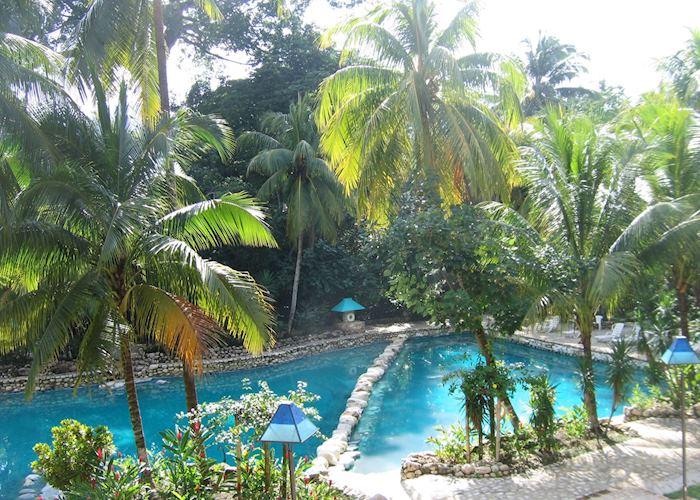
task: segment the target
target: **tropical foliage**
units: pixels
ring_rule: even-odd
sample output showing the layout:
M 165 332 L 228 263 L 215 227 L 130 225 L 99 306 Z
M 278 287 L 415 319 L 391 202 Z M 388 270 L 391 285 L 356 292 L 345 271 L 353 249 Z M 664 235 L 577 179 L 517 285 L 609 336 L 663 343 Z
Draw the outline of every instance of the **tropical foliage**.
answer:
M 515 151 L 501 123 L 483 95 L 482 89 L 496 89 L 511 110 L 517 85 L 506 85 L 509 81 L 500 71 L 513 68 L 488 55 L 474 52 L 461 57 L 457 55 L 464 45 L 474 46 L 476 39 L 476 5 L 470 2 L 461 9 L 444 29 L 437 28 L 435 4 L 427 0 L 407 0 L 375 8 L 367 17 L 351 19 L 328 34 L 341 33 L 346 37 L 340 56 L 341 68 L 321 84 L 318 114 L 323 133 L 321 144 L 347 193 L 356 194 L 359 213 L 376 222 L 385 222 L 395 206 L 399 194 L 405 189 L 416 190 L 450 205 L 458 202 L 508 196 L 510 184 L 507 165 Z
M 271 309 L 266 292 L 247 274 L 203 257 L 198 253 L 223 244 L 275 246 L 259 205 L 245 194 L 230 194 L 216 200 L 197 200 L 172 211 L 172 187 L 183 202 L 197 196 L 199 192 L 180 168 L 206 150 L 202 138 L 227 155 L 232 135 L 227 127 L 213 119 L 192 114 L 184 109 L 148 129 L 129 125 L 126 88 L 122 87 L 120 103 L 113 116 L 101 114 L 98 124 L 68 109 L 50 110 L 40 120 L 41 129 L 61 147 L 62 162 L 45 174 L 37 174 L 15 200 L 16 220 L 1 228 L 3 270 L 15 278 L 10 284 L 14 295 L 2 304 L 0 331 L 2 353 L 25 346 L 33 352 L 27 392 L 32 393 L 36 379 L 73 338 L 79 337 L 78 368 L 82 374 L 105 367 L 118 358 L 125 381 L 139 455 L 146 452 L 136 395 L 129 343 L 136 339 L 150 339 L 177 354 L 190 369 L 201 372 L 203 355 L 226 331 L 242 339 L 246 347 L 256 353 L 272 343 Z
M 331 242 L 335 239 L 337 227 L 341 222 L 345 214 L 342 190 L 334 174 L 323 159 L 318 156 L 319 136 L 312 114 L 311 102 L 308 97 L 299 96 L 298 101 L 290 107 L 289 113 L 271 113 L 264 116 L 261 123 L 262 132 L 247 132 L 239 139 L 243 145 L 261 150 L 249 163 L 248 174 L 261 175 L 266 179 L 258 191 L 260 200 L 271 201 L 276 197 L 286 210 L 286 233 L 289 240 L 295 242 L 297 256 L 288 325 L 288 335 L 292 330 L 296 308 L 304 241 L 312 240 L 317 233 Z

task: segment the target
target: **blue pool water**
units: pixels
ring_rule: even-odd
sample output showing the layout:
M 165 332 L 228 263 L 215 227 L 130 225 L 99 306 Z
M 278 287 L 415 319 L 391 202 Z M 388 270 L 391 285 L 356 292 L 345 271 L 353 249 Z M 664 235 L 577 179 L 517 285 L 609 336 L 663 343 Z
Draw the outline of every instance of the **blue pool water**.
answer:
M 66 418 L 73 418 L 90 425 L 107 425 L 114 435 L 115 443 L 120 450 L 133 454 L 134 444 L 124 390 L 108 392 L 95 386 L 80 389 L 74 397 L 72 390 L 57 390 L 37 393 L 29 403 L 19 394 L 0 395 L 0 498 L 13 498 L 20 488 L 24 477 L 30 472 L 30 462 L 36 458 L 31 448 L 37 442 L 51 442 L 50 428 Z M 379 342 L 366 346 L 315 355 L 281 364 L 247 370 L 207 375 L 198 385 L 200 402 L 215 401 L 225 396 L 236 398 L 242 393 L 241 380 L 248 377 L 255 384 L 257 380 L 266 380 L 274 392 L 283 393 L 296 388 L 296 382 L 302 380 L 308 382 L 308 390 L 322 396 L 317 405 L 323 420 L 319 425 L 323 433 L 329 435 L 334 427 L 357 378 L 387 344 Z M 138 391 L 146 438 L 151 443 L 161 442 L 157 433 L 174 425 L 176 414 L 184 409 L 185 404 L 182 384 L 180 378 L 163 378 L 169 383 L 162 385 L 151 382 L 139 384 Z M 311 453 L 319 443 L 313 438 L 305 446 L 294 448 L 300 454 Z
M 432 338 L 409 339 L 393 365 L 375 387 L 362 419 L 355 432 L 354 439 L 360 439 L 361 458 L 354 464 L 357 472 L 381 472 L 399 467 L 401 459 L 409 453 L 430 449 L 425 438 L 435 434 L 435 427 L 441 425 L 448 426 L 462 420 L 461 402 L 454 396 L 448 395 L 448 387 L 442 383 L 442 375 L 466 366 L 465 353 L 474 361 L 480 352 L 472 335 L 463 334 Z M 581 403 L 581 389 L 579 383 L 579 362 L 577 358 L 496 340 L 493 345 L 495 357 L 508 363 L 522 363 L 530 374 L 548 372 L 552 382 L 557 385 L 556 409 L 560 415 L 570 408 Z M 598 362 L 594 367 L 596 378 L 597 399 L 600 416 L 609 416 L 611 405 L 611 390 L 604 382 L 604 365 Z M 521 421 L 529 418 L 530 410 L 528 406 L 529 393 L 520 385 L 511 399 Z M 637 381 L 642 382 L 642 373 L 638 372 Z

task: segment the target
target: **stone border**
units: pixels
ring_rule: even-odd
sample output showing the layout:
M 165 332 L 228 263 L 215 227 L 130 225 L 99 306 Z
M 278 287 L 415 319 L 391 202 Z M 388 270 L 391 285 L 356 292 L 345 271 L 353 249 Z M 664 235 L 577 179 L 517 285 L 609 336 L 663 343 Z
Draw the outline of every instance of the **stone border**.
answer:
M 434 452 L 413 452 L 402 459 L 400 472 L 402 480 L 407 479 L 412 479 L 424 475 L 442 475 L 451 476 L 459 478 L 472 478 L 501 477 L 510 475 L 521 471 L 499 462 L 493 463 L 481 462 L 465 464 L 452 464 L 441 462 Z
M 340 416 L 336 429 L 332 432 L 332 436 L 319 446 L 312 467 L 308 472 L 311 477 L 327 473 L 330 466 L 339 466 L 346 470 L 351 468 L 360 455 L 360 451 L 348 449 L 348 442 L 364 411 L 368 404 L 374 385 L 380 380 L 403 347 L 409 335 L 401 334 L 394 338 L 391 342 L 364 373 L 358 377 L 355 387 L 347 401 L 346 408 Z
M 680 418 L 680 410 L 674 408 L 668 404 L 658 404 L 654 406 L 643 410 L 632 406 L 625 406 L 623 411 L 625 421 L 632 421 L 654 417 L 667 418 L 671 417 L 676 418 Z M 700 418 L 700 403 L 697 403 L 687 409 L 686 414 L 687 418 Z
M 515 334 L 510 336 L 504 336 L 498 337 L 506 341 L 540 350 L 548 351 L 569 356 L 581 357 L 583 354 L 581 345 L 575 345 L 561 344 L 556 342 L 533 338 L 522 335 Z M 592 359 L 595 361 L 610 363 L 611 359 L 610 353 L 604 352 L 593 348 L 592 355 Z M 644 359 L 632 358 L 632 362 L 639 368 L 646 367 L 648 364 Z
M 351 333 L 336 331 L 326 332 L 322 335 L 310 335 L 281 339 L 275 347 L 258 355 L 252 355 L 242 347 L 234 346 L 213 348 L 208 358 L 204 360 L 204 372 L 209 373 L 234 371 L 282 363 L 315 354 L 364 345 L 393 338 L 398 333 L 414 336 L 420 336 L 443 332 L 441 328 L 421 323 L 403 323 L 371 327 L 360 333 Z M 181 362 L 170 355 L 160 352 L 146 353 L 142 345 L 133 345 L 132 354 L 135 376 L 138 381 L 146 381 L 159 377 L 179 376 L 182 372 Z M 37 391 L 75 387 L 77 379 L 73 363 L 69 363 L 69 373 L 47 373 L 41 376 L 37 382 Z M 23 392 L 27 381 L 27 376 L 0 376 L 0 393 Z M 119 386 L 111 382 L 120 379 L 117 373 L 102 373 L 83 380 L 83 385 L 102 383 L 108 389 L 110 385 Z

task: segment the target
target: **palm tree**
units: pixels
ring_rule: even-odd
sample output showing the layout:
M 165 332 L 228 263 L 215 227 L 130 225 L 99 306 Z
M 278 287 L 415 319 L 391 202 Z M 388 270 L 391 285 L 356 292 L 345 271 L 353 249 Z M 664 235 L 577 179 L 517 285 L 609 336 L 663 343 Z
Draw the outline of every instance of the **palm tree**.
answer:
M 680 320 L 681 334 L 689 336 L 688 316 L 689 310 L 688 291 L 690 287 L 700 285 L 700 249 L 697 244 L 700 227 L 700 117 L 691 109 L 683 107 L 682 103 L 672 94 L 662 92 L 644 95 L 642 104 L 632 111 L 631 124 L 638 134 L 644 146 L 642 168 L 643 191 L 650 204 L 630 225 L 616 242 L 616 248 L 636 251 L 643 263 L 669 273 L 669 280 L 676 291 Z
M 52 78 L 59 72 L 63 59 L 45 46 L 15 34 L 1 31 L 0 23 L 0 138 L 6 145 L 10 142 L 20 146 L 20 151 L 29 156 L 36 157 L 40 153 L 52 153 L 52 146 L 45 139 L 38 128 L 30 109 L 30 104 L 51 98 L 60 98 L 67 101 L 64 91 Z
M 494 83 L 485 69 L 487 58 L 475 52 L 459 58 L 455 55 L 464 45 L 475 44 L 477 7 L 471 1 L 459 11 L 445 29 L 439 30 L 436 24 L 435 5 L 428 0 L 401 0 L 374 8 L 366 17 L 352 19 L 326 34 L 326 44 L 338 31 L 346 36 L 341 52 L 341 68 L 321 84 L 318 114 L 322 135 L 321 145 L 347 193 L 356 191 L 359 211 L 374 221 L 384 222 L 398 195 L 409 180 L 418 181 L 433 200 L 438 197 L 447 204 L 473 199 L 491 199 L 496 196 L 508 197 L 509 177 L 505 169 L 514 149 L 494 111 L 483 98 L 483 87 Z
M 662 61 L 661 65 L 661 69 L 665 70 L 671 78 L 671 83 L 676 94 L 682 102 L 689 106 L 693 107 L 696 111 L 700 111 L 700 30 L 694 29 L 689 31 L 691 36 L 685 47 L 670 57 Z
M 90 79 L 89 68 L 94 67 L 107 88 L 117 81 L 116 74 L 119 68 L 126 68 L 141 91 L 141 106 L 144 117 L 153 118 L 160 112 L 169 113 L 170 109 L 167 70 L 167 47 L 164 28 L 162 0 L 94 0 L 79 23 L 71 52 L 73 77 L 77 79 L 86 78 Z M 223 17 L 214 0 L 196 0 L 195 4 L 212 20 L 221 20 Z
M 635 369 L 631 356 L 632 344 L 623 339 L 614 342 L 612 346 L 610 363 L 607 366 L 606 381 L 613 391 L 613 398 L 609 420 L 611 420 L 615 412 L 622 400 L 626 397 L 629 385 L 633 381 Z
M 555 110 L 550 110 L 542 122 L 537 124 L 536 142 L 523 149 L 523 161 L 519 169 L 528 191 L 524 206 L 526 217 L 500 205 L 494 214 L 513 226 L 526 231 L 534 243 L 548 245 L 566 264 L 564 280 L 553 289 L 542 289 L 534 303 L 540 312 L 553 312 L 568 318 L 573 313 L 583 350 L 582 367 L 584 400 L 591 430 L 599 432 L 592 364 L 591 338 L 594 316 L 601 305 L 613 307 L 636 270 L 638 262 L 630 252 L 610 252 L 611 246 L 633 217 L 640 203 L 633 191 L 635 169 L 631 167 L 630 160 L 633 156 L 623 143 L 613 140 L 597 129 L 589 119 L 580 116 L 564 117 Z M 537 276 L 526 276 L 534 283 L 533 290 L 537 290 Z
M 317 233 L 329 240 L 335 239 L 337 226 L 341 223 L 345 213 L 342 188 L 336 177 L 323 158 L 319 156 L 319 135 L 313 116 L 310 98 L 299 96 L 298 101 L 290 105 L 289 113 L 267 113 L 261 121 L 261 132 L 245 132 L 240 139 L 240 143 L 249 145 L 261 151 L 249 162 L 248 175 L 258 174 L 267 178 L 256 195 L 263 200 L 280 199 L 286 208 L 287 214 L 286 234 L 295 247 L 297 253 L 287 334 L 291 333 L 296 309 L 304 241 L 311 241 Z
M 138 453 L 145 458 L 146 448 L 131 359 L 131 341 L 148 338 L 175 352 L 192 371 L 202 371 L 202 355 L 227 332 L 241 339 L 245 347 L 254 353 L 273 343 L 271 308 L 266 292 L 247 274 L 202 257 L 199 253 L 217 246 L 231 244 L 275 246 L 258 203 L 244 194 L 229 194 L 220 199 L 201 201 L 171 211 L 171 177 L 175 175 L 179 193 L 184 197 L 196 189 L 191 180 L 182 174 L 177 164 L 186 164 L 208 150 L 202 139 L 206 139 L 224 154 L 229 152 L 232 132 L 220 123 L 182 109 L 151 127 L 130 126 L 125 89 L 122 85 L 119 105 L 113 117 L 105 114 L 105 102 L 98 106 L 99 120 L 95 122 L 69 108 L 49 111 L 41 121 L 41 129 L 53 140 L 64 159 L 47 173 L 38 174 L 14 201 L 15 221 L 0 228 L 0 261 L 9 263 L 0 271 L 5 275 L 18 270 L 33 279 L 20 283 L 10 281 L 15 296 L 0 305 L 0 353 L 20 348 L 31 350 L 32 358 L 26 394 L 33 392 L 36 378 L 75 337 L 79 337 L 78 369 L 81 374 L 106 366 L 116 346 L 126 387 L 129 410 Z M 168 157 L 163 157 L 163 141 L 169 142 Z
M 529 40 L 524 41 L 527 48 L 525 69 L 530 80 L 530 90 L 524 104 L 524 108 L 526 115 L 530 116 L 556 103 L 569 96 L 579 95 L 591 92 L 580 87 L 569 87 L 561 86 L 587 70 L 583 62 L 589 59 L 586 55 L 579 53 L 573 45 L 561 43 L 558 38 L 540 34 L 535 45 Z

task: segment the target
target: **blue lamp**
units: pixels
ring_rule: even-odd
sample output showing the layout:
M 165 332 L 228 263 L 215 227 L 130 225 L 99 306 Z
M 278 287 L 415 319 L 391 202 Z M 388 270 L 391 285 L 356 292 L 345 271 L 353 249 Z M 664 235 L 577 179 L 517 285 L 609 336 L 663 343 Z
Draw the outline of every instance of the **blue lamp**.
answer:
M 289 402 L 280 403 L 263 435 L 262 434 L 261 440 L 266 447 L 271 443 L 283 443 L 283 454 L 287 461 L 289 469 L 290 490 L 292 500 L 296 500 L 296 486 L 293 455 L 291 445 L 296 444 L 300 444 L 306 441 L 316 433 L 318 429 L 307 417 L 302 410 L 293 403 Z M 266 461 L 265 469 L 267 478 L 268 465 Z M 285 492 L 281 497 L 287 498 Z M 267 452 L 265 455 L 267 461 Z
M 676 336 L 672 344 L 662 356 L 662 360 L 665 364 L 679 366 L 695 364 L 700 364 L 700 359 L 691 346 L 687 337 L 683 336 Z M 683 496 L 684 500 L 688 498 L 687 484 L 686 449 L 685 383 L 684 378 L 684 371 L 681 369 L 679 382 L 681 395 L 681 419 L 682 441 L 682 468 Z

